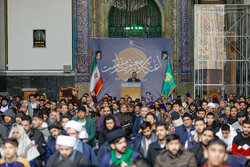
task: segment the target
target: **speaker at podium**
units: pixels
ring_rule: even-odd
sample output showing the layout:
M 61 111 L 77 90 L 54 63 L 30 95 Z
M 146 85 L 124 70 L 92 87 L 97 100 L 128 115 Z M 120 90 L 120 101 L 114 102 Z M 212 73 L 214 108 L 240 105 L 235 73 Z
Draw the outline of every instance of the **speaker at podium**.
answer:
M 121 97 L 124 97 L 126 95 L 130 96 L 134 101 L 137 98 L 141 99 L 141 82 L 134 82 L 136 83 L 130 82 L 125 82 L 121 83 Z

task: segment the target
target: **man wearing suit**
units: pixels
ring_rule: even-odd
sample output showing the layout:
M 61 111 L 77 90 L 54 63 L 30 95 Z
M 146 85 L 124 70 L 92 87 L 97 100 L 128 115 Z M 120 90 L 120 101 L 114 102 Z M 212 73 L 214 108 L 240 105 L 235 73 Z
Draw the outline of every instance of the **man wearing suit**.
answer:
M 132 78 L 130 78 L 126 81 L 129 82 L 140 82 L 140 79 L 135 78 L 137 77 L 137 73 L 135 72 L 132 73 Z

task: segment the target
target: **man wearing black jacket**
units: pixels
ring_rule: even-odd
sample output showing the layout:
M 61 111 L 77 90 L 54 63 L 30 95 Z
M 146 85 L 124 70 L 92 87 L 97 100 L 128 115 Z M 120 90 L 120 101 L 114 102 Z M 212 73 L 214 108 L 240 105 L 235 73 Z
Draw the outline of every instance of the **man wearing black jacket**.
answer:
M 201 142 L 198 143 L 192 148 L 189 150 L 195 154 L 195 158 L 197 162 L 197 166 L 200 167 L 202 167 L 207 161 L 203 154 L 204 150 L 205 150 L 206 146 L 210 140 L 214 139 L 214 130 L 210 127 L 208 127 L 204 129 L 201 137 Z
M 149 146 L 148 153 L 148 157 L 147 157 L 150 162 L 151 162 L 151 166 L 153 167 L 155 162 L 156 156 L 159 155 L 162 150 L 165 149 L 166 145 L 166 137 L 169 133 L 168 129 L 168 125 L 165 123 L 159 123 L 156 127 L 156 131 L 157 141 L 150 144 Z
M 32 120 L 30 116 L 29 115 L 25 115 L 22 119 L 22 120 L 21 124 L 27 134 L 32 142 L 34 143 L 40 154 L 40 156 L 36 159 L 35 166 L 36 167 L 40 167 L 42 166 L 42 162 L 46 153 L 46 145 L 44 137 L 42 133 L 38 130 L 33 128 L 32 125 Z

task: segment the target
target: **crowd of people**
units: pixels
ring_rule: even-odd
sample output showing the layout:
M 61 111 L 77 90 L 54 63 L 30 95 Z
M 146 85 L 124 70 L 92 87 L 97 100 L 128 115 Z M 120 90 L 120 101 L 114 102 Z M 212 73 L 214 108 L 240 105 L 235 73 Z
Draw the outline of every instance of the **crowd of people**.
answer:
M 76 91 L 72 91 L 72 97 L 63 99 L 59 101 L 49 99 L 45 94 L 30 94 L 28 100 L 20 96 L 14 97 L 10 96 L 6 97 L 0 96 L 1 121 L 0 126 L 0 167 L 38 167 L 95 166 L 108 167 L 112 166 L 151 167 L 181 167 L 245 167 L 250 166 L 250 119 L 250 99 L 243 96 L 237 97 L 232 94 L 220 99 L 216 96 L 210 97 L 204 95 L 202 100 L 198 95 L 194 98 L 179 96 L 169 102 L 164 96 L 154 100 L 148 91 L 145 99 L 133 99 L 127 95 L 119 99 L 106 94 L 98 101 L 94 91 L 90 95 L 86 92 L 79 100 L 76 96 Z

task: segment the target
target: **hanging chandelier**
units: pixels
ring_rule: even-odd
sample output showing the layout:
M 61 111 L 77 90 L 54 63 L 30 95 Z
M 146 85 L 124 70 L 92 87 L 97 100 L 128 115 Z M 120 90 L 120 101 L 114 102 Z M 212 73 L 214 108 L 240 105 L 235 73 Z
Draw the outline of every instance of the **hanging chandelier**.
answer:
M 121 10 L 125 10 L 128 11 L 128 12 L 137 10 L 147 5 L 148 4 L 148 0 L 106 0 L 106 4 L 109 4 Z

